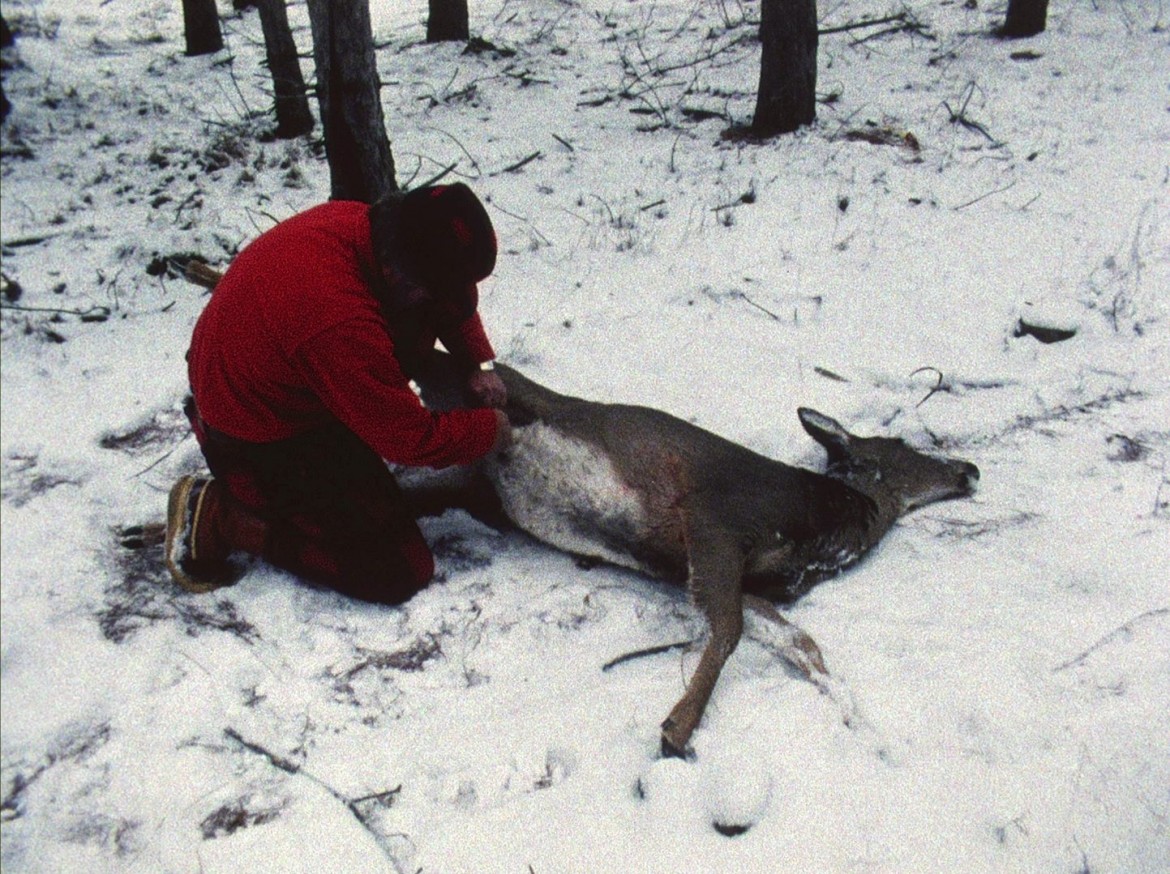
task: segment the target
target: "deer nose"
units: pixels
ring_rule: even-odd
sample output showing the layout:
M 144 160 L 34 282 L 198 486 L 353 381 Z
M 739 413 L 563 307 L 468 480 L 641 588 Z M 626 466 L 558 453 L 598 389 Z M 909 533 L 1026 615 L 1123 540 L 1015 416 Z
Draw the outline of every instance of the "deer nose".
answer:
M 980 478 L 980 472 L 977 466 L 968 462 L 964 462 L 962 468 L 962 473 L 964 485 L 968 492 L 973 492 Z

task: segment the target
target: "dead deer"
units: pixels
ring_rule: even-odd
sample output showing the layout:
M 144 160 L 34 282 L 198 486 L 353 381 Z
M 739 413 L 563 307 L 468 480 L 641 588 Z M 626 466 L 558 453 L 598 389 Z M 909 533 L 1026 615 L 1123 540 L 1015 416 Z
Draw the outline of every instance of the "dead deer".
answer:
M 685 585 L 709 624 L 709 638 L 685 693 L 661 725 L 663 754 L 684 755 L 728 657 L 735 649 L 743 632 L 745 604 L 777 623 L 788 625 L 769 602 L 794 600 L 818 582 L 855 563 L 878 542 L 900 516 L 927 503 L 971 494 L 980 475 L 973 463 L 924 455 L 897 438 L 858 438 L 829 417 L 807 408 L 797 410 L 802 426 L 828 453 L 827 470 L 821 474 L 775 461 L 667 413 L 646 407 L 601 403 L 558 394 L 504 365 L 496 366 L 509 392 L 506 411 L 514 427 L 514 445 L 481 465 L 507 518 L 522 530 L 551 545 L 577 555 L 635 569 L 657 578 Z M 793 644 L 784 654 L 812 680 L 828 675 L 812 638 L 788 626 Z M 424 400 L 443 407 L 435 386 L 445 379 L 422 379 Z
M 507 519 L 537 539 L 573 554 L 630 568 L 685 586 L 708 622 L 709 638 L 684 693 L 661 725 L 662 752 L 684 756 L 725 663 L 743 635 L 745 604 L 789 631 L 785 656 L 815 682 L 828 675 L 813 639 L 788 624 L 770 602 L 794 600 L 817 583 L 856 563 L 904 513 L 931 502 L 972 494 L 980 473 L 970 462 L 929 456 L 892 437 L 857 438 L 830 417 L 804 407 L 796 412 L 804 428 L 828 452 L 825 473 L 793 467 L 764 456 L 667 413 L 652 408 L 595 402 L 556 393 L 502 364 L 496 367 L 508 390 L 507 413 L 515 429 L 513 446 L 479 465 Z M 438 409 L 457 403 L 453 367 L 441 357 L 432 369 L 418 378 L 424 401 Z M 188 267 L 188 278 L 211 289 L 219 275 L 203 265 Z

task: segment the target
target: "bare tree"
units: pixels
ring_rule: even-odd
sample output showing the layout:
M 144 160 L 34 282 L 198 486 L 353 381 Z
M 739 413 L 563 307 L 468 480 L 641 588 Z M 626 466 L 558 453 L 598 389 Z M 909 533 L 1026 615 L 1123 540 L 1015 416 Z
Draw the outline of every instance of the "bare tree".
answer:
M 308 0 L 317 72 L 317 92 L 331 179 L 331 198 L 372 202 L 384 194 L 397 189 L 393 159 L 385 127 L 369 12 L 368 0 Z
M 0 48 L 8 48 L 15 45 L 15 37 L 8 24 L 1 14 L 0 17 Z M 3 122 L 7 117 L 11 109 L 11 104 L 3 89 L 2 80 L 0 78 L 0 122 Z M 4 66 L 8 66 L 5 62 Z
M 223 39 L 215 0 L 182 0 L 187 56 L 195 56 L 214 53 L 223 49 Z
M 1046 27 L 1048 0 L 1009 0 L 1005 20 L 1003 25 L 998 32 L 1000 36 L 1011 38 L 1018 38 L 1034 36 L 1044 31 Z
M 759 87 L 751 132 L 758 137 L 790 132 L 816 119 L 815 95 L 818 34 L 815 0 L 761 0 L 760 40 L 762 45 Z
M 275 99 L 275 113 L 277 122 L 276 137 L 281 138 L 292 138 L 308 133 L 313 129 L 314 121 L 309 106 L 305 83 L 300 66 L 296 45 L 291 33 L 285 0 L 256 0 L 265 41 L 267 64 L 272 75 Z
M 426 40 L 429 43 L 448 41 L 467 41 L 469 37 L 469 14 L 467 0 L 429 0 L 429 5 Z

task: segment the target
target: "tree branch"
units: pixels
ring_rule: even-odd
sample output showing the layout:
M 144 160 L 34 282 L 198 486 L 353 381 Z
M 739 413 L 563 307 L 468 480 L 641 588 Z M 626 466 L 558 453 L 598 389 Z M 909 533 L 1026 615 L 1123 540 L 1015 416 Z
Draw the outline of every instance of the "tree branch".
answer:
M 1099 650 L 1118 640 L 1127 640 L 1131 638 L 1137 625 L 1146 620 L 1170 616 L 1170 607 L 1163 607 L 1146 611 L 1129 620 L 1102 637 L 1092 645 L 1075 657 L 1053 668 L 1054 673 L 1063 671 L 1081 665 Z
M 862 20 L 842 25 L 819 29 L 817 34 L 822 36 L 896 22 L 905 23 L 908 17 L 904 11 L 896 14 L 879 18 Z
M 281 771 L 293 776 L 304 776 L 322 788 L 334 798 L 343 804 L 360 825 L 371 834 L 380 848 L 389 856 L 386 848 L 382 846 L 382 838 L 372 827 L 367 817 L 358 806 L 360 803 L 374 801 L 384 805 L 401 791 L 402 786 L 382 792 L 374 793 L 355 799 L 350 799 L 324 781 L 305 770 L 298 763 L 272 752 L 259 744 L 248 740 L 232 727 L 224 728 L 224 735 L 245 751 L 252 753 L 263 758 L 271 765 Z
M 651 647 L 627 653 L 610 660 L 602 666 L 602 671 L 607 672 L 622 664 L 641 658 L 688 647 L 694 644 L 696 640 L 685 640 Z

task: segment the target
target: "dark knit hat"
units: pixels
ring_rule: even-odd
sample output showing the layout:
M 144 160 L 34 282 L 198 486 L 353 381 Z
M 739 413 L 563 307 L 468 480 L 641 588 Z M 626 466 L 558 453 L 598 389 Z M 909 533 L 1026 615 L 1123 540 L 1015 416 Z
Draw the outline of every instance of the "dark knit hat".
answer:
M 491 221 L 483 205 L 472 191 L 462 183 L 421 188 L 410 191 L 402 199 L 399 213 L 398 246 L 403 269 L 418 281 L 440 293 L 459 292 L 489 276 L 494 268 L 497 255 L 497 241 Z

